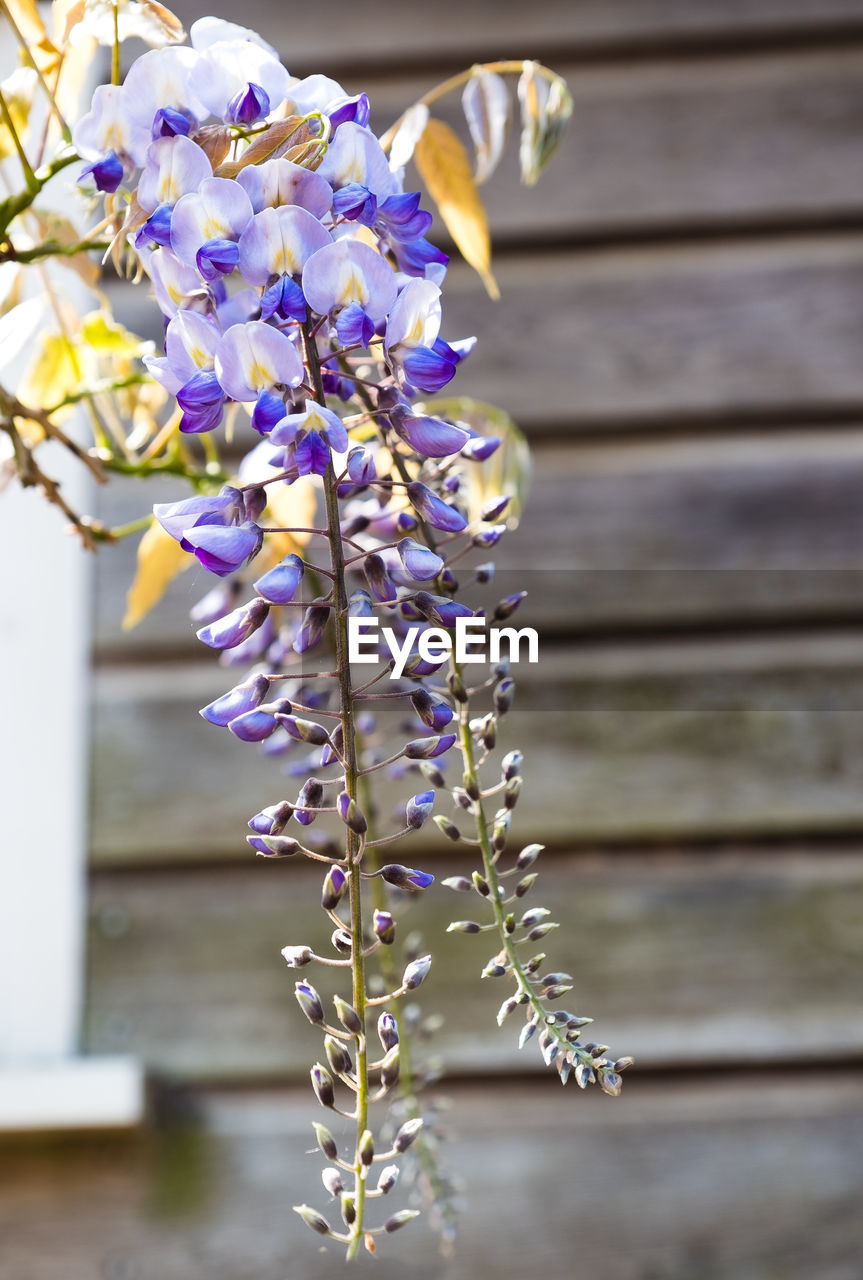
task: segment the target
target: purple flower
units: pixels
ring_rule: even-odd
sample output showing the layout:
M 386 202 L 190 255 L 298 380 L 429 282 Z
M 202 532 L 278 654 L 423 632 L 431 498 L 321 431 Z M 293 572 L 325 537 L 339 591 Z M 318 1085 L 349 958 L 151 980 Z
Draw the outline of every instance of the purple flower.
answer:
M 433 735 L 425 738 L 416 739 L 407 743 L 404 749 L 404 755 L 409 759 L 430 759 L 439 757 L 452 747 L 456 739 L 456 735 L 451 733 L 438 736 Z
M 412 538 L 407 537 L 400 540 L 397 547 L 397 552 L 408 575 L 413 579 L 423 581 L 434 579 L 444 567 L 444 562 L 441 557 L 424 545 Z
M 327 113 L 330 120 L 331 127 L 334 131 L 341 124 L 351 121 L 363 126 L 367 126 L 370 118 L 370 105 L 368 96 L 364 93 L 354 96 L 341 99 L 329 107 Z
M 347 460 L 347 468 L 351 479 L 355 485 L 364 487 L 376 478 L 376 470 L 373 453 L 366 446 L 356 446 L 350 450 Z
M 91 176 L 98 190 L 107 193 L 114 193 L 121 184 L 124 173 L 124 167 L 122 161 L 115 151 L 110 151 L 99 159 L 87 165 L 82 169 L 77 181 L 81 183 Z
M 411 962 L 405 969 L 402 982 L 404 987 L 410 990 L 415 989 L 424 981 L 430 969 L 431 963 L 431 955 L 426 955 Z
M 385 864 L 378 873 L 385 881 L 397 887 L 412 890 L 428 888 L 433 882 L 435 876 L 400 864 Z
M 388 159 L 375 135 L 367 128 L 355 122 L 347 121 L 339 126 L 317 171 L 336 189 L 351 184 L 360 184 L 381 200 L 396 193 L 396 180 L 389 167 Z
M 381 323 L 396 300 L 397 286 L 393 270 L 384 258 L 367 244 L 354 240 L 340 240 L 320 249 L 309 258 L 303 270 L 303 291 L 310 306 L 320 315 L 326 315 L 356 302 L 375 326 Z
M 172 250 L 180 260 L 190 266 L 196 265 L 199 249 L 212 240 L 237 240 L 254 217 L 251 203 L 243 187 L 231 179 L 209 177 L 200 183 L 196 191 L 181 196 L 175 206 L 172 221 Z
M 420 193 L 405 193 L 390 196 L 380 204 L 378 211 L 378 223 L 382 230 L 393 240 L 404 243 L 409 243 L 425 236 L 432 224 L 432 216 L 429 212 L 419 209 Z
M 197 434 L 210 431 L 219 425 L 222 417 L 225 398 L 215 373 L 210 370 L 202 369 L 177 391 L 177 401 L 183 413 L 179 426 L 180 431 L 184 433 Z
M 414 451 L 425 457 L 440 458 L 459 453 L 470 437 L 468 431 L 436 417 L 412 415 L 399 405 L 388 414 L 394 430 L 399 437 L 411 446 Z M 408 358 L 409 362 L 415 355 L 415 351 Z
M 196 128 L 197 122 L 190 112 L 169 106 L 156 111 L 153 121 L 152 130 L 153 138 L 177 136 L 178 135 L 186 136 Z
M 251 710 L 240 715 L 229 722 L 227 727 L 239 739 L 246 742 L 259 742 L 269 737 L 275 730 L 277 726 L 276 720 L 266 712 L 258 710 Z
M 269 680 L 262 674 L 257 674 L 236 686 L 202 709 L 199 714 L 209 722 L 217 726 L 224 727 L 238 716 L 255 709 L 265 698 L 269 689 Z
M 268 207 L 256 214 L 239 237 L 239 266 L 244 279 L 255 285 L 265 285 L 275 276 L 299 276 L 309 258 L 315 253 L 333 243 L 330 234 L 313 215 L 304 208 L 289 205 L 276 208 Z
M 295 387 L 303 380 L 303 366 L 295 347 L 286 335 L 262 321 L 251 321 L 245 324 L 232 325 L 219 342 L 215 355 L 215 372 L 223 389 L 232 399 L 245 402 L 256 400 L 259 392 L 280 385 Z
M 244 641 L 263 624 L 269 612 L 270 605 L 259 598 L 255 598 L 217 621 L 198 630 L 197 637 L 214 649 L 229 649 Z
M 241 171 L 237 180 L 246 191 L 256 214 L 267 207 L 298 206 L 321 219 L 330 210 L 333 199 L 333 190 L 329 183 L 316 172 L 306 169 L 283 158 L 279 158 L 257 165 L 249 165 Z
M 270 100 L 268 94 L 260 85 L 249 82 L 239 90 L 229 102 L 225 116 L 226 120 L 232 124 L 242 126 L 250 126 L 270 113 Z
M 367 188 L 358 183 L 350 183 L 336 190 L 332 206 L 334 215 L 370 227 L 374 226 L 377 217 L 378 203 L 376 196 Z
M 155 516 L 166 532 L 179 541 L 185 550 L 191 550 L 191 545 L 185 541 L 185 531 L 192 528 L 200 519 L 214 518 L 227 524 L 239 518 L 242 513 L 242 496 L 238 489 L 225 485 L 218 495 L 198 496 L 172 503 L 156 504 L 153 509 Z
M 434 805 L 435 794 L 433 790 L 429 790 L 411 797 L 406 803 L 405 816 L 407 826 L 413 830 L 420 829 L 431 813 Z
M 212 178 L 212 167 L 204 150 L 188 137 L 182 134 L 157 137 L 147 149 L 147 159 L 138 184 L 137 197 L 142 208 L 150 212 L 162 204 L 175 205 L 181 196 L 196 192 L 203 181 Z
M 304 563 L 298 555 L 292 553 L 284 557 L 282 561 L 267 572 L 253 584 L 259 594 L 275 604 L 286 604 L 293 600 L 304 574 Z
M 413 481 L 407 485 L 407 494 L 413 506 L 425 520 L 435 528 L 449 532 L 460 532 L 466 528 L 467 522 L 464 516 L 435 495 L 433 491 L 419 481 Z

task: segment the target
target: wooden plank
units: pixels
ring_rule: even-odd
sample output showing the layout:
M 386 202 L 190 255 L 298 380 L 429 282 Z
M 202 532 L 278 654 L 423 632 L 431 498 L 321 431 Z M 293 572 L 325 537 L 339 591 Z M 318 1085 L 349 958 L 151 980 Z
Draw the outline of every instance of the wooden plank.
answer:
M 796 844 L 780 854 L 751 847 L 598 857 L 544 854 L 539 881 L 524 905 L 550 905 L 562 928 L 543 942 L 548 968 L 577 974 L 576 989 L 561 1002 L 568 1009 L 596 1019 L 589 1035 L 647 1067 L 800 1062 L 808 1045 L 827 1045 L 839 1060 L 863 1056 L 863 1030 L 859 1018 L 859 921 L 863 898 L 861 858 Z M 251 860 L 248 867 L 97 873 L 91 877 L 91 917 L 85 1038 L 88 1051 L 135 1053 L 154 1069 L 185 1080 L 302 1076 L 320 1039 L 294 1005 L 294 972 L 286 968 L 278 952 L 287 944 L 305 944 L 331 956 L 330 927 L 316 906 L 322 872 L 306 862 L 272 864 Z M 427 1055 L 442 1056 L 448 1070 L 491 1077 L 506 1071 L 545 1072 L 534 1045 L 518 1051 L 519 1014 L 498 1029 L 494 1015 L 510 991 L 506 980 L 481 980 L 480 971 L 497 948 L 493 936 L 444 936 L 449 920 L 490 916 L 478 898 L 435 886 L 407 905 L 398 936 L 418 928 L 436 959 L 419 996 L 424 1014 L 443 1014 L 444 1026 L 426 1045 Z M 333 970 L 316 965 L 302 971 L 325 996 L 345 987 Z M 454 860 L 428 862 L 440 875 L 469 872 L 476 860 L 470 851 Z
M 608 240 L 620 237 L 759 227 L 788 227 L 858 217 L 863 203 L 860 120 L 863 109 L 863 51 L 852 48 L 778 55 L 734 55 L 708 59 L 601 64 L 551 63 L 566 78 L 575 106 L 559 149 L 536 189 L 521 186 L 518 169 L 518 128 L 514 124 L 501 167 L 482 191 L 497 245 L 542 243 L 546 237 Z M 371 94 L 374 127 L 381 132 L 434 80 L 422 83 L 417 78 L 356 85 Z M 458 92 L 433 108 L 468 141 Z M 437 244 L 447 239 L 440 222 L 430 234 Z M 409 189 L 418 184 L 412 167 L 405 182 Z
M 500 743 L 525 750 L 525 791 L 516 816 L 518 834 L 568 845 L 573 840 L 667 838 L 862 830 L 863 821 L 863 673 L 858 632 L 776 638 L 601 646 L 541 650 L 539 668 L 520 667 L 516 708 L 511 714 Z M 179 668 L 128 667 L 101 672 L 95 686 L 91 855 L 99 863 L 243 857 L 245 821 L 264 804 L 294 797 L 298 783 L 280 776 L 278 764 L 201 720 L 195 712 L 231 684 L 231 674 L 214 666 L 187 665 Z M 384 789 L 386 812 L 413 789 L 408 779 Z M 424 834 L 411 847 L 424 848 Z
M 632 1079 L 622 1099 L 563 1095 L 547 1082 L 500 1089 L 453 1087 L 444 1150 L 448 1168 L 462 1183 L 463 1211 L 454 1258 L 443 1263 L 425 1219 L 380 1242 L 373 1273 L 383 1280 L 446 1275 L 449 1280 L 571 1275 L 575 1253 L 580 1271 L 614 1280 L 653 1276 L 677 1280 L 699 1275 L 718 1280 L 779 1276 L 786 1280 L 859 1280 L 863 1087 L 859 1077 L 833 1071 L 826 1077 L 769 1083 L 760 1075 L 727 1081 L 670 1083 Z M 329 1280 L 343 1260 L 304 1229 L 285 1206 L 307 1200 L 334 1215 L 320 1188 L 318 1155 L 298 1155 L 313 1146 L 309 1091 L 206 1092 L 193 1098 L 203 1117 L 196 1128 L 167 1129 L 155 1135 L 149 1152 L 112 1149 L 17 1153 L 0 1172 L 5 1275 L 16 1280 L 67 1280 L 68 1275 L 134 1275 L 142 1280 L 185 1280 L 205 1273 L 217 1280 Z M 390 1196 L 396 1209 L 409 1203 L 400 1187 Z
M 629 629 L 858 619 L 863 611 L 860 568 L 863 557 L 863 436 L 824 428 L 816 433 L 785 432 L 747 439 L 737 437 L 609 445 L 537 446 L 533 456 L 534 477 L 527 509 L 518 531 L 503 540 L 496 554 L 496 596 L 527 588 L 530 620 L 545 636 Z M 96 567 L 96 644 L 102 657 L 148 660 L 181 655 L 200 658 L 204 653 L 188 617 L 191 605 L 209 590 L 214 579 L 196 564 L 175 581 L 159 608 L 131 633 L 121 631 L 124 598 L 135 571 L 136 537 L 100 552 Z M 116 477 L 100 495 L 100 518 L 116 526 L 141 514 L 151 502 L 185 497 L 183 484 L 163 477 L 146 485 Z
M 630 0 L 548 0 L 533 9 L 500 0 L 475 0 L 468 6 L 447 0 L 436 8 L 433 22 L 425 12 L 385 1 L 376 6 L 373 22 L 346 0 L 333 0 L 322 25 L 313 10 L 282 15 L 264 0 L 251 0 L 242 13 L 242 19 L 279 47 L 288 67 L 298 73 L 348 71 L 360 65 L 387 66 L 424 65 L 445 59 L 460 68 L 477 59 L 536 56 L 540 50 L 595 51 L 661 46 L 676 42 L 705 43 L 732 38 L 737 40 L 807 34 L 811 39 L 859 26 L 862 15 L 859 0 L 725 0 L 720 6 L 708 0 Z M 201 14 L 190 0 L 177 0 L 175 10 L 187 25 Z M 238 13 L 224 0 L 216 0 L 207 11 L 236 22 Z
M 558 432 L 568 438 L 580 431 L 679 426 L 765 417 L 777 422 L 863 411 L 863 368 L 859 359 L 859 333 L 863 323 L 863 241 L 853 234 L 760 241 L 561 253 L 500 259 L 498 273 L 504 302 L 490 302 L 474 274 L 458 266 L 448 275 L 443 336 L 480 335 L 478 350 L 462 368 L 452 391 L 502 405 L 528 429 Z M 136 330 L 157 338 L 161 320 L 146 292 L 115 284 L 111 291 L 117 316 Z

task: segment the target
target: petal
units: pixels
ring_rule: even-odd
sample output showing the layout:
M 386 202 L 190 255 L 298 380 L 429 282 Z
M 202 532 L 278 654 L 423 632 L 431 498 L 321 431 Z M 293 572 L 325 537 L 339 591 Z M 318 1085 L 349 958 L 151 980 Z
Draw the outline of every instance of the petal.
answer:
M 398 544 L 397 551 L 407 573 L 414 579 L 420 581 L 425 581 L 435 578 L 442 568 L 444 563 L 441 557 L 414 539 L 408 537 L 401 540 Z
M 239 264 L 242 275 L 252 285 L 265 285 L 273 275 L 299 275 L 311 255 L 332 243 L 330 234 L 310 212 L 297 206 L 284 206 L 277 208 L 266 208 L 256 215 L 239 238 Z
M 215 371 L 226 394 L 239 401 L 256 400 L 258 391 L 271 389 L 275 385 L 298 386 L 303 377 L 303 366 L 295 347 L 287 336 L 271 326 L 261 321 L 251 321 L 244 325 L 233 325 L 219 342 L 215 357 Z
M 278 158 L 259 165 L 251 165 L 241 170 L 237 180 L 247 192 L 256 212 L 272 206 L 298 206 L 304 208 L 319 219 L 332 207 L 333 191 L 329 183 L 316 172 L 308 170 L 284 158 Z
M 215 524 L 199 524 L 184 531 L 184 539 L 202 564 L 212 572 L 222 576 L 234 571 L 257 554 L 262 544 L 263 532 L 258 526 L 249 522 L 238 526 Z
M 375 325 L 381 323 L 395 302 L 397 293 L 396 279 L 391 267 L 382 256 L 364 242 L 344 239 L 332 243 L 311 256 L 305 266 L 303 273 L 303 290 L 310 305 L 320 316 L 358 302 Z
M 394 428 L 399 437 L 408 443 L 417 453 L 430 458 L 442 458 L 458 453 L 470 437 L 467 431 L 440 419 L 432 417 L 392 413 L 391 418 Z
M 304 574 L 304 565 L 302 559 L 294 554 L 290 554 L 254 583 L 254 588 L 259 594 L 275 604 L 286 604 L 293 600 Z
M 184 195 L 177 201 L 172 220 L 172 249 L 180 260 L 190 266 L 195 264 L 197 252 L 207 241 L 215 239 L 236 240 L 253 218 L 253 211 L 248 196 L 240 184 L 230 179 L 210 177 L 204 180 L 197 192 Z
M 400 292 L 387 322 L 386 345 L 387 350 L 398 345 L 410 347 L 426 346 L 430 347 L 438 336 L 441 320 L 440 288 L 430 280 L 412 279 Z
M 212 177 L 212 167 L 204 150 L 188 137 L 180 135 L 161 137 L 151 143 L 147 151 L 147 162 L 141 175 L 137 193 L 139 203 L 144 210 L 151 211 L 161 204 L 174 205 L 182 195 L 196 192 L 204 180 Z

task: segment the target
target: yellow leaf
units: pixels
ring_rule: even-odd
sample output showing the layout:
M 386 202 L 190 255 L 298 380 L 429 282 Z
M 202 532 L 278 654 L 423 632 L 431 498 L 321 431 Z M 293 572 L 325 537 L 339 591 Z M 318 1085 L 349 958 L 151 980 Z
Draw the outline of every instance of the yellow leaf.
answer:
M 424 411 L 450 421 L 460 423 L 485 436 L 497 436 L 502 444 L 482 465 L 470 465 L 465 468 L 463 495 L 466 499 L 470 518 L 479 519 L 483 505 L 490 499 L 505 494 L 510 496 L 511 500 L 504 519 L 510 529 L 517 526 L 528 492 L 531 476 L 530 450 L 526 438 L 513 420 L 503 410 L 469 397 L 436 397 L 419 406 Z
M 67 395 L 78 390 L 82 380 L 82 367 L 75 349 L 64 335 L 54 332 L 47 332 L 42 335 L 34 361 L 18 389 L 18 398 L 29 406 L 48 409 L 62 401 Z
M 122 625 L 124 630 L 129 630 L 138 625 L 162 597 L 165 591 L 176 576 L 193 562 L 193 557 L 186 553 L 177 541 L 166 532 L 155 519 L 143 536 L 138 546 L 136 575 L 126 597 L 126 611 Z
M 138 357 L 149 347 L 145 341 L 99 310 L 94 310 L 82 317 L 82 337 L 91 349 L 99 354 L 110 354 L 114 356 Z
M 481 276 L 490 297 L 499 299 L 499 290 L 490 269 L 490 240 L 486 214 L 474 180 L 468 155 L 462 143 L 450 127 L 433 117 L 428 122 L 416 145 L 414 157 L 420 175 L 437 206 L 443 220 L 464 258 Z

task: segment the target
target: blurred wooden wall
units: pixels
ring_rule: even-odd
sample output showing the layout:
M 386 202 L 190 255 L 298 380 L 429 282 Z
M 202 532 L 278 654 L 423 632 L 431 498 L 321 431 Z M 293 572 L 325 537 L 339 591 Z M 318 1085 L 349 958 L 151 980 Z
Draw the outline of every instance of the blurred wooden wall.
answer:
M 487 189 L 503 301 L 491 304 L 470 272 L 454 264 L 445 288 L 445 335 L 481 338 L 456 388 L 501 404 L 519 420 L 535 446 L 535 483 L 523 526 L 501 557 L 532 589 L 523 617 L 541 629 L 544 660 L 523 682 L 512 734 L 528 755 L 517 833 L 548 842 L 537 900 L 551 899 L 564 925 L 548 948 L 555 966 L 577 972 L 577 1007 L 597 1016 L 597 1038 L 639 1059 L 620 1100 L 565 1091 L 492 1020 L 499 994 L 478 981 L 484 954 L 469 937 L 424 988 L 424 1007 L 447 1018 L 435 1045 L 454 1077 L 446 1159 L 467 1186 L 459 1252 L 446 1268 L 423 1227 L 396 1237 L 376 1264 L 379 1277 L 602 1275 L 609 1280 L 855 1280 L 863 1273 L 863 1022 L 860 1017 L 863 907 L 863 0 L 590 0 L 285 7 L 253 1 L 216 12 L 260 29 L 297 75 L 321 69 L 370 94 L 379 130 L 426 87 L 477 59 L 533 55 L 565 73 L 576 103 L 568 137 L 536 190 L 518 188 L 513 154 Z M 246 817 L 275 792 L 255 752 L 206 727 L 195 710 L 224 687 L 224 675 L 200 652 L 186 614 L 204 584 L 190 572 L 174 586 L 164 611 L 127 636 L 118 629 L 133 549 L 100 554 L 93 740 L 91 904 L 86 1044 L 91 1052 L 134 1052 L 182 1088 L 201 1118 L 196 1131 L 166 1127 L 139 1144 L 72 1149 L 51 1170 L 31 1151 L 5 1191 L 6 1279 L 314 1280 L 342 1265 L 306 1235 L 286 1206 L 313 1195 L 319 1162 L 305 1155 L 314 1107 L 303 1077 L 317 1037 L 299 1022 L 279 947 L 306 939 L 305 905 L 319 878 L 298 867 L 256 863 L 243 842 Z M 102 514 L 116 521 L 173 492 L 116 484 Z M 432 948 L 453 912 L 454 899 L 430 892 L 420 914 Z M 456 862 L 428 844 L 424 865 L 448 875 Z

